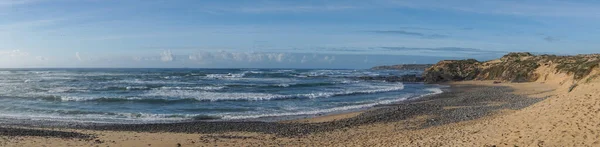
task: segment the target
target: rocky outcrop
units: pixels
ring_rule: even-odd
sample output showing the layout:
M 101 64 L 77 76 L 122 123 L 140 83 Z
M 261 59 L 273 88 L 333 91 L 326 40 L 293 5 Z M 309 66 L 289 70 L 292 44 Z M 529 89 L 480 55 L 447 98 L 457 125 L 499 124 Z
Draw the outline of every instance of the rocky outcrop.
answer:
M 439 82 L 454 81 L 471 80 L 475 79 L 480 72 L 481 68 L 481 62 L 474 59 L 470 59 L 466 60 L 445 60 L 441 61 L 429 68 L 427 68 L 423 74 L 424 82 L 431 83 Z
M 543 55 L 535 55 L 526 52 L 522 53 L 510 53 L 499 59 L 484 62 L 480 62 L 472 59 L 466 60 L 447 60 L 441 61 L 426 70 L 423 75 L 425 83 L 433 83 L 451 81 L 474 80 L 494 80 L 514 82 L 526 82 L 535 81 L 542 76 L 535 72 L 538 68 L 543 67 L 553 69 L 557 73 L 565 73 L 572 76 L 574 80 L 579 81 L 586 77 L 590 78 L 595 77 L 599 77 L 594 75 L 588 76 L 593 70 L 599 67 L 600 63 L 600 54 L 596 54 L 569 56 Z
M 415 70 L 422 71 L 432 66 L 434 64 L 400 64 L 399 65 L 381 66 L 377 66 L 370 69 L 374 70 Z

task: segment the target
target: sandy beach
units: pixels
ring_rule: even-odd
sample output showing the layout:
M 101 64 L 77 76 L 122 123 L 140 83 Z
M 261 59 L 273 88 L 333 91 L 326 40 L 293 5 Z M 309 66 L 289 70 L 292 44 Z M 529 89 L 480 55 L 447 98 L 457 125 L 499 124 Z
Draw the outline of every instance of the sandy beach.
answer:
M 450 87 L 442 94 L 425 97 L 417 100 L 377 107 L 367 111 L 318 117 L 284 122 L 199 122 L 172 124 L 134 125 L 107 125 L 75 129 L 64 128 L 60 129 L 39 128 L 45 130 L 77 133 L 83 135 L 67 136 L 54 135 L 51 131 L 35 135 L 3 133 L 0 141 L 2 146 L 177 146 L 304 146 L 458 146 L 590 146 L 599 145 L 600 135 L 600 122 L 596 119 L 600 112 L 600 101 L 595 97 L 599 92 L 594 82 L 580 86 L 572 92 L 568 92 L 568 85 L 557 79 L 556 80 L 525 83 L 507 83 L 493 84 L 493 81 L 470 81 L 449 83 Z

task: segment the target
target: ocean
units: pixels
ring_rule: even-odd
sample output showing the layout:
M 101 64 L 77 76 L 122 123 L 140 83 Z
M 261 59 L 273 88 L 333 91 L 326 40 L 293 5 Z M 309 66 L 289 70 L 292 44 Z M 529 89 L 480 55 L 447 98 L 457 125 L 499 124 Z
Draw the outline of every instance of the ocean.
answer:
M 439 85 L 428 85 L 420 83 L 408 83 L 358 80 L 359 76 L 372 76 L 420 74 L 420 71 L 366 70 L 299 69 L 298 69 L 0 69 L 0 118 L 6 119 L 41 120 L 76 122 L 111 123 L 141 123 L 174 122 L 199 120 L 214 121 L 259 120 L 264 119 L 301 117 L 361 110 L 383 104 L 388 104 L 442 92 Z

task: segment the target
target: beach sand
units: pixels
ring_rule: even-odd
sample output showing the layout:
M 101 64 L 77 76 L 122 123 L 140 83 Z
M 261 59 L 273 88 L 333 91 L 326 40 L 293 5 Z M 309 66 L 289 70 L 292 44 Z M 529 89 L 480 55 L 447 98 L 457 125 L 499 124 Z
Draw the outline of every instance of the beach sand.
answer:
M 570 92 L 567 77 L 551 77 L 552 81 L 539 81 L 527 83 L 505 83 L 495 84 L 491 81 L 472 81 L 449 83 L 451 91 L 436 96 L 426 97 L 421 100 L 379 107 L 367 111 L 318 117 L 278 123 L 238 124 L 186 124 L 143 126 L 100 127 L 84 129 L 53 129 L 58 131 L 73 132 L 92 135 L 96 138 L 90 138 L 10 135 L 0 133 L 0 146 L 175 146 L 343 146 L 600 146 L 600 93 L 600 82 L 596 80 L 589 83 L 580 85 Z M 248 128 L 235 129 L 236 125 L 247 125 Z M 252 125 L 258 126 L 252 129 Z M 192 129 L 181 129 L 188 127 Z

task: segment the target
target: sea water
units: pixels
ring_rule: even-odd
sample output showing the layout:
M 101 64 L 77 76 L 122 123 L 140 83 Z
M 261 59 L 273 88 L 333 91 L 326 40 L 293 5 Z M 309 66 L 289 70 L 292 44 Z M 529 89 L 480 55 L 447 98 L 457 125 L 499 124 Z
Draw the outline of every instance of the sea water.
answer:
M 194 120 L 240 120 L 324 114 L 364 109 L 382 104 L 388 104 L 427 95 L 441 93 L 439 86 L 419 83 L 410 83 L 358 80 L 359 76 L 382 76 L 412 74 L 420 74 L 420 71 L 359 70 L 300 69 L 0 69 L 0 118 L 13 119 L 63 121 L 107 123 L 143 123 L 189 121 Z

